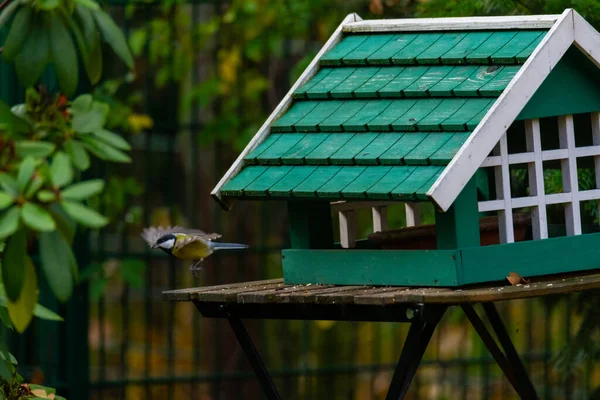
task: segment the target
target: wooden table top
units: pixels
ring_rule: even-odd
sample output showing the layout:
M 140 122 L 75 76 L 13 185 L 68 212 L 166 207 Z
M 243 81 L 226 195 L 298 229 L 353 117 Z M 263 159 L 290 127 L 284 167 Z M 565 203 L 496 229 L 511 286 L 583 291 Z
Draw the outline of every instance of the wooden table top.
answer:
M 511 285 L 508 281 L 492 284 L 458 288 L 417 288 L 385 286 L 297 285 L 285 285 L 282 279 L 256 281 L 167 291 L 163 292 L 163 300 L 176 302 L 191 301 L 206 303 L 268 304 L 336 304 L 385 305 L 409 303 L 456 304 L 467 303 L 477 303 L 570 293 L 600 288 L 600 270 L 532 278 L 527 284 Z

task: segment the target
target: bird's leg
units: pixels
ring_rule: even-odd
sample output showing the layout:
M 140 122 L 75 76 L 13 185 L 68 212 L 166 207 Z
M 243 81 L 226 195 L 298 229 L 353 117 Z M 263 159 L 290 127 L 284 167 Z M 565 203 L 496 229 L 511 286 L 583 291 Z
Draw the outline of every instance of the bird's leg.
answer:
M 198 277 L 198 271 L 202 270 L 202 268 L 200 265 L 203 261 L 203 259 L 200 259 L 196 261 L 190 266 L 190 269 L 193 273 L 195 277 Z

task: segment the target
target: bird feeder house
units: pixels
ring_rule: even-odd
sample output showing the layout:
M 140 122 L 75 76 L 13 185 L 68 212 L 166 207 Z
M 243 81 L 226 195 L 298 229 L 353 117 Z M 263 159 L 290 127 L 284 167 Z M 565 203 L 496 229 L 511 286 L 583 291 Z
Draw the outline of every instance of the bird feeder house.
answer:
M 344 20 L 211 193 L 227 209 L 237 200 L 287 201 L 289 213 L 291 248 L 282 250 L 284 281 L 291 284 L 357 284 L 423 286 L 454 286 L 502 280 L 513 271 L 525 277 L 599 268 L 600 264 L 600 234 L 582 228 L 581 204 L 600 198 L 600 34 L 576 12 L 570 8 L 560 15 L 386 20 L 363 20 L 353 13 Z M 357 241 L 354 232 L 355 210 L 362 207 L 372 208 L 373 232 L 366 241 Z M 404 202 L 408 228 L 387 230 L 386 208 Z M 435 226 L 418 226 L 418 207 L 423 201 L 435 205 Z M 548 225 L 548 209 L 559 207 L 565 222 L 558 227 Z M 338 213 L 341 244 L 334 244 L 332 213 Z M 558 188 L 549 188 L 545 179 L 554 171 L 559 173 Z M 587 166 L 594 173 L 583 186 L 578 169 Z M 516 186 L 518 176 L 525 187 Z

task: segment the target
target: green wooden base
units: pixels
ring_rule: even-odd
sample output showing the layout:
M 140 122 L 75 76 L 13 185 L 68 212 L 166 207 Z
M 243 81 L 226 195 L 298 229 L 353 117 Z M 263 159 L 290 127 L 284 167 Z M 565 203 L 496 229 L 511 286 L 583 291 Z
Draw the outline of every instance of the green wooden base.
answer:
M 504 280 L 510 272 L 515 272 L 524 277 L 528 277 L 594 269 L 600 268 L 600 233 L 480 247 L 465 248 L 456 250 L 283 250 L 283 274 L 285 284 L 321 284 L 366 285 L 423 286 L 445 286 L 452 287 L 470 284 Z

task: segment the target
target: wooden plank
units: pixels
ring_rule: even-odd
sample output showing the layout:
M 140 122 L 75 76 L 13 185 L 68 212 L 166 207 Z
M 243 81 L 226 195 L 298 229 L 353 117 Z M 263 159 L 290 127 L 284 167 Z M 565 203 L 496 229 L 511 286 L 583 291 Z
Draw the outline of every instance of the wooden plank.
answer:
M 475 129 L 483 119 L 489 110 L 493 107 L 497 100 L 493 99 L 489 106 L 480 111 L 477 115 L 467 122 L 467 130 L 475 130 Z
M 286 176 L 292 168 L 291 166 L 271 166 L 267 170 L 251 183 L 245 187 L 243 191 L 245 196 L 254 196 L 265 197 L 269 188 L 273 186 Z
M 426 138 L 422 141 L 409 153 L 403 158 L 404 163 L 411 165 L 427 165 L 429 163 L 429 158 L 447 142 L 453 135 L 452 133 L 438 132 L 433 132 L 428 134 Z
M 492 33 L 488 31 L 481 31 L 477 32 L 469 32 L 458 44 L 451 48 L 441 56 L 441 62 L 447 64 L 461 64 L 466 63 L 466 56 L 475 50 L 489 38 Z
M 256 161 L 260 164 L 265 164 L 272 165 L 281 163 L 280 158 L 304 138 L 305 134 L 291 133 L 286 134 L 281 134 L 278 140 L 275 142 L 267 149 L 256 157 Z
M 380 68 L 377 73 L 373 75 L 370 79 L 361 86 L 353 91 L 354 96 L 357 98 L 377 98 L 379 90 L 384 87 L 405 69 L 405 67 L 392 66 L 390 67 Z
M 370 121 L 367 125 L 368 130 L 373 131 L 387 131 L 391 130 L 391 124 L 411 109 L 418 102 L 413 99 L 404 99 L 402 100 L 393 100 L 391 104 L 380 114 Z
M 354 135 L 352 138 L 330 157 L 330 162 L 335 165 L 350 165 L 354 164 L 354 157 L 357 155 L 377 137 L 378 133 L 364 133 Z
M 302 286 L 306 288 L 311 288 L 311 290 L 295 292 L 293 293 L 283 293 L 278 296 L 278 301 L 282 303 L 307 304 L 316 302 L 317 296 L 321 295 L 325 295 L 329 296 L 333 294 L 339 294 L 365 288 L 365 286 L 336 286 L 332 287 L 328 286 L 324 288 L 324 286 L 318 286 L 314 287 L 312 286 Z
M 402 133 L 380 133 L 373 141 L 356 155 L 354 157 L 355 164 L 374 165 L 378 164 L 378 158 L 393 146 L 403 135 Z
M 517 63 L 517 56 L 530 45 L 535 42 L 538 43 L 542 39 L 539 37 L 543 35 L 548 31 L 544 30 L 525 30 L 519 32 L 505 45 L 491 56 L 491 60 L 493 63 L 506 64 L 512 64 Z
M 464 32 L 448 32 L 450 33 L 445 33 L 432 45 L 416 57 L 417 64 L 437 64 L 441 62 L 441 57 L 465 38 L 468 33 Z
M 339 108 L 343 103 L 342 101 L 334 100 L 329 101 L 322 101 L 317 103 L 319 104 L 304 117 L 294 124 L 294 130 L 298 132 L 317 132 L 319 124 Z
M 441 104 L 442 99 L 421 99 L 411 109 L 391 124 L 393 130 L 400 131 L 415 131 L 421 120 L 428 116 L 433 110 Z
M 329 74 L 311 88 L 306 91 L 306 97 L 309 99 L 325 99 L 330 98 L 330 91 L 337 87 L 340 84 L 345 81 L 348 77 L 354 73 L 355 68 L 334 68 Z
M 460 85 L 465 81 L 476 71 L 478 67 L 474 66 L 455 66 L 442 80 L 428 89 L 430 96 L 442 96 L 446 97 L 453 96 L 453 89 Z
M 466 58 L 467 62 L 486 64 L 490 62 L 491 56 L 503 47 L 516 35 L 516 31 L 503 31 L 492 33 L 488 39 L 478 47 L 467 55 Z
M 333 69 L 329 68 L 323 68 L 318 71 L 313 78 L 293 92 L 292 97 L 295 99 L 302 99 L 306 97 L 306 91 L 313 87 L 317 84 L 329 74 Z
M 418 33 L 405 33 L 403 34 L 396 34 L 393 39 L 388 42 L 374 53 L 367 57 L 367 63 L 377 65 L 385 64 L 387 65 L 392 63 L 391 58 L 418 37 Z
M 240 303 L 267 304 L 265 303 L 280 303 L 279 295 L 301 292 L 305 293 L 309 291 L 333 287 L 330 285 L 319 285 L 303 286 L 295 285 L 293 286 L 287 286 L 264 290 L 241 293 L 237 295 L 237 302 Z
M 290 197 L 294 188 L 302 183 L 306 179 L 315 171 L 316 167 L 312 166 L 294 166 L 290 172 L 281 180 L 271 187 L 268 191 L 268 195 L 275 197 Z
M 162 299 L 165 301 L 191 301 L 196 299 L 198 294 L 203 292 L 228 289 L 241 288 L 250 288 L 254 286 L 269 284 L 279 284 L 283 283 L 283 278 L 278 278 L 276 279 L 263 280 L 248 282 L 238 282 L 230 284 L 226 284 L 207 286 L 182 289 L 172 290 L 162 292 Z
M 454 133 L 450 139 L 439 149 L 431 156 L 429 158 L 430 163 L 433 165 L 447 165 L 458 151 L 460 148 L 468 138 L 471 133 L 469 132 L 462 132 L 458 133 Z
M 402 200 L 409 200 L 415 198 L 415 192 L 437 173 L 442 169 L 442 167 L 436 166 L 419 166 L 404 180 L 391 191 L 392 198 Z
M 547 33 L 541 34 L 538 38 L 533 41 L 519 53 L 515 56 L 516 61 L 520 63 L 524 63 L 532 54 L 537 47 L 541 42 L 543 40 Z
M 466 80 L 453 89 L 453 94 L 457 96 L 471 97 L 475 97 L 479 95 L 478 90 L 493 79 L 504 67 L 495 66 L 491 66 L 483 66 L 478 69 Z
M 337 286 L 340 287 L 354 287 L 354 289 L 346 291 L 316 295 L 314 301 L 317 304 L 354 304 L 354 297 L 358 294 L 362 294 L 369 293 L 373 291 L 378 291 L 379 288 L 362 285 L 360 286 Z
M 287 152 L 281 156 L 281 162 L 284 164 L 295 165 L 304 164 L 305 160 L 304 158 L 319 146 L 329 135 L 329 133 L 312 133 L 306 135 L 294 146 Z
M 414 66 L 410 67 L 407 67 L 385 86 L 380 89 L 378 93 L 382 98 L 391 97 L 401 97 L 403 89 L 404 90 L 418 79 L 425 73 L 428 71 L 429 67 L 425 66 Z
M 379 157 L 379 161 L 381 164 L 392 165 L 399 165 L 402 163 L 402 159 L 427 137 L 428 133 L 422 132 L 411 132 L 405 134 L 393 145 L 384 153 Z
M 447 131 L 464 131 L 468 130 L 467 123 L 483 111 L 487 111 L 494 101 L 493 99 L 469 99 L 463 106 L 441 123 L 442 130 Z
M 317 191 L 317 196 L 321 198 L 339 198 L 341 190 L 342 190 L 353 181 L 364 171 L 366 167 L 360 166 L 344 166 L 334 177 L 320 187 Z
M 435 43 L 443 35 L 440 33 L 433 33 L 430 32 L 426 33 L 421 33 L 412 41 L 400 51 L 391 57 L 392 63 L 395 64 L 415 64 L 417 56 L 421 54 Z
M 316 197 L 316 190 L 326 183 L 338 173 L 342 167 L 338 166 L 320 166 L 313 171 L 311 175 L 291 190 L 294 197 Z
M 435 182 L 443 170 L 441 166 L 438 171 L 426 182 L 418 189 L 416 190 L 415 195 L 417 199 L 423 201 L 428 201 L 427 192 L 429 189 Z M 419 203 L 414 203 L 417 204 Z
M 367 64 L 367 58 L 380 49 L 395 38 L 396 35 L 392 34 L 381 34 L 377 35 L 371 35 L 357 47 L 341 59 L 344 65 L 363 65 Z
M 424 131 L 442 131 L 441 125 L 444 121 L 457 112 L 467 101 L 466 99 L 444 99 L 441 103 L 426 116 L 418 121 L 418 129 Z
M 318 130 L 325 132 L 329 131 L 332 132 L 338 132 L 342 131 L 342 124 L 353 116 L 368 103 L 366 100 L 355 100 L 353 101 L 344 101 L 342 105 L 334 112 L 328 117 L 318 124 Z
M 329 157 L 332 155 L 338 150 L 355 135 L 351 133 L 335 133 L 337 134 L 332 134 L 326 139 L 314 150 L 305 157 L 305 161 L 309 164 L 329 164 Z
M 267 137 L 265 141 L 255 149 L 247 155 L 244 159 L 247 164 L 252 164 L 256 163 L 256 158 L 262 153 L 272 146 L 279 138 L 281 134 L 272 134 Z
M 253 285 L 249 287 L 240 287 L 228 289 L 217 289 L 213 291 L 208 291 L 197 294 L 195 300 L 202 302 L 223 302 L 225 303 L 236 302 L 238 294 L 243 293 L 250 293 L 254 291 L 259 291 L 268 289 L 281 288 L 285 287 L 284 283 L 267 283 L 269 284 L 257 285 Z
M 564 115 L 558 117 L 558 130 L 560 147 L 568 150 L 568 158 L 560 160 L 563 191 L 572 194 L 573 201 L 566 203 L 564 209 L 565 215 L 566 235 L 578 235 L 582 234 L 580 204 L 578 200 L 579 184 L 577 166 L 577 159 L 575 153 L 575 148 L 574 123 L 572 115 Z
M 412 166 L 393 166 L 388 173 L 366 190 L 366 196 L 370 199 L 391 199 L 390 192 L 413 173 L 416 167 Z
M 271 132 L 293 132 L 293 125 L 299 121 L 311 112 L 320 102 L 314 101 L 298 101 L 293 103 L 289 110 L 280 118 L 273 122 L 271 126 Z
M 519 66 L 506 66 L 491 80 L 477 90 L 481 96 L 499 96 L 518 72 L 521 67 Z
M 366 198 L 366 191 L 385 176 L 389 172 L 392 167 L 388 166 L 370 166 L 365 169 L 363 173 L 357 177 L 354 181 L 345 187 L 341 192 L 342 198 Z
M 337 45 L 320 57 L 319 61 L 321 65 L 340 65 L 342 58 L 358 47 L 360 45 L 370 36 L 368 35 L 350 35 L 344 37 Z
M 525 129 L 526 147 L 528 152 L 534 153 L 534 163 L 527 163 L 529 189 L 530 195 L 536 197 L 536 207 L 532 208 L 531 212 L 532 236 L 534 240 L 544 239 L 548 238 L 548 228 L 547 213 L 545 193 L 541 138 L 539 119 L 533 119 L 524 121 Z M 592 130 L 594 133 L 594 123 L 592 123 Z
M 360 87 L 381 69 L 378 67 L 361 67 L 355 69 L 353 73 L 349 76 L 341 83 L 329 91 L 330 95 L 333 98 L 348 99 L 353 98 L 353 94 L 354 90 Z
M 345 131 L 354 132 L 358 132 L 367 131 L 367 125 L 376 117 L 385 111 L 387 107 L 391 104 L 391 100 L 370 100 L 367 104 L 352 117 L 341 125 Z
M 431 68 L 414 82 L 401 92 L 407 97 L 422 97 L 429 96 L 429 89 L 441 81 L 455 68 L 451 66 L 436 66 Z
M 239 174 L 233 179 L 229 181 L 224 185 L 222 189 L 223 195 L 232 196 L 243 196 L 243 189 L 250 184 L 264 173 L 268 168 L 267 166 L 247 166 L 241 170 Z

